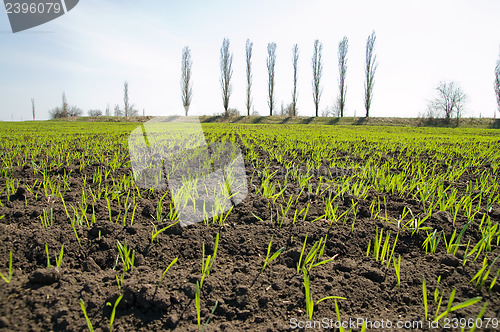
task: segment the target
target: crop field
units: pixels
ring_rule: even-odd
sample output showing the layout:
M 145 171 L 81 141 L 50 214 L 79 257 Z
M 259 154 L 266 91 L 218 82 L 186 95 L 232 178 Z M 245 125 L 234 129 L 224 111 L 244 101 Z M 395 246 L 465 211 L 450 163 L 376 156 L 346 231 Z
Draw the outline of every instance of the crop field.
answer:
M 171 171 L 168 183 L 181 182 L 176 186 L 162 187 L 161 177 L 146 185 L 133 175 L 134 157 L 130 151 L 130 135 L 140 123 L 119 123 L 41 122 L 0 124 L 0 331 L 112 331 L 244 331 L 283 331 L 310 326 L 329 328 L 352 319 L 359 324 L 336 329 L 341 331 L 386 330 L 379 325 L 404 321 L 406 330 L 436 330 L 493 331 L 499 329 L 500 295 L 500 132 L 490 129 L 291 125 L 262 125 L 215 123 L 202 124 L 206 143 L 236 146 L 232 158 L 241 152 L 244 172 L 229 178 L 234 205 L 224 206 L 221 191 L 197 190 L 195 177 L 186 178 L 178 171 L 192 169 L 190 152 L 163 162 Z M 200 218 L 200 222 L 182 223 L 181 203 Z M 209 211 L 202 201 L 213 197 L 215 202 Z M 214 165 L 216 149 L 210 148 Z M 191 133 L 183 141 L 192 142 Z

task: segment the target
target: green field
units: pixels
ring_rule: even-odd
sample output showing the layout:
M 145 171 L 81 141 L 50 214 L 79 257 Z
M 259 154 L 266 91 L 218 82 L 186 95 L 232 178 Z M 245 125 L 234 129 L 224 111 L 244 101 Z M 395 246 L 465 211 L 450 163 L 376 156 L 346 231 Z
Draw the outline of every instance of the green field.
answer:
M 323 125 L 301 119 L 272 118 L 281 124 L 269 124 L 262 120 L 234 118 L 234 123 L 218 123 L 218 118 L 201 118 L 207 143 L 230 142 L 240 147 L 245 163 L 248 196 L 228 212 L 181 229 L 177 223 L 178 215 L 169 190 L 144 189 L 135 184 L 128 147 L 129 134 L 141 124 L 134 122 L 52 121 L 0 124 L 0 274 L 0 315 L 4 317 L 0 330 L 75 330 L 120 327 L 125 330 L 201 330 L 206 323 L 206 330 L 289 330 L 292 319 L 311 322 L 324 316 L 338 321 L 354 317 L 422 322 L 439 321 L 440 327 L 456 322 L 468 332 L 481 323 L 486 331 L 498 328 L 500 276 L 500 132 L 493 128 L 494 120 L 470 126 L 483 128 L 443 128 L 396 125 L 353 125 L 354 118 Z M 193 191 L 193 202 L 200 197 Z

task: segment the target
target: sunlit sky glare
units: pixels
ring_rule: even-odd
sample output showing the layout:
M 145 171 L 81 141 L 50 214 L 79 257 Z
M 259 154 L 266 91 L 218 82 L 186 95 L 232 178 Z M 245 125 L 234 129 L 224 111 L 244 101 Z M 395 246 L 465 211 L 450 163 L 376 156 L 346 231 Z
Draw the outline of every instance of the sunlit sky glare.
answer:
M 254 111 L 268 116 L 266 59 L 268 42 L 275 42 L 277 46 L 275 97 L 277 109 L 292 102 L 292 45 L 299 44 L 298 114 L 311 117 L 314 113 L 311 60 L 315 38 L 323 43 L 323 92 L 320 104 L 320 112 L 333 106 L 338 94 L 338 43 L 345 36 L 349 38 L 346 116 L 364 116 L 363 88 L 366 39 L 373 29 L 376 34 L 375 52 L 378 64 L 375 80 L 371 116 L 392 117 L 415 117 L 425 111 L 439 81 L 455 80 L 469 97 L 465 116 L 493 117 L 496 107 L 493 85 L 495 64 L 499 57 L 500 33 L 500 0 L 425 0 L 415 1 L 381 0 L 332 1 L 328 0 L 275 0 L 231 1 L 227 0 L 147 1 L 122 1 L 82 0 L 74 9 L 58 19 L 26 31 L 12 34 L 5 9 L 0 12 L 0 120 L 31 120 L 31 97 L 35 99 L 37 119 L 47 119 L 49 110 L 59 105 L 64 90 L 69 104 L 81 108 L 85 114 L 91 109 L 105 110 L 108 103 L 112 111 L 116 103 L 123 109 L 123 83 L 128 80 L 130 100 L 141 113 L 144 108 L 146 115 L 166 115 L 183 114 L 180 85 L 182 47 L 190 46 L 192 55 L 193 98 L 190 110 L 191 115 L 212 115 L 223 111 L 220 83 L 220 48 L 225 37 L 230 39 L 230 50 L 234 53 L 232 87 L 229 106 L 245 114 L 246 73 L 245 68 L 245 44 L 248 37 L 254 44 L 252 62 Z

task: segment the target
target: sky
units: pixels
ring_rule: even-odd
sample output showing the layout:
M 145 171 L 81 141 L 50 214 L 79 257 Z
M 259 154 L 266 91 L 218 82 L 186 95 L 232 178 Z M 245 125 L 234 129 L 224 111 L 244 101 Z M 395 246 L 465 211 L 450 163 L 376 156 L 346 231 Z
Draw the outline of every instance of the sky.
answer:
M 189 115 L 214 115 L 223 111 L 219 68 L 220 49 L 224 38 L 229 38 L 233 61 L 232 94 L 228 105 L 246 115 L 246 84 L 245 45 L 247 38 L 253 42 L 252 70 L 253 74 L 253 110 L 261 115 L 268 115 L 266 58 L 268 43 L 275 42 L 277 46 L 275 97 L 277 109 L 290 103 L 293 85 L 292 48 L 295 43 L 299 44 L 298 83 L 298 114 L 304 116 L 314 116 L 311 59 L 316 38 L 322 43 L 323 73 L 321 83 L 323 91 L 319 106 L 320 114 L 332 108 L 338 95 L 338 44 L 345 35 L 349 41 L 347 83 L 346 116 L 364 116 L 364 70 L 366 38 L 374 31 L 376 35 L 375 52 L 378 62 L 370 115 L 376 117 L 414 117 L 424 113 L 440 81 L 455 81 L 469 97 L 464 116 L 493 117 L 497 109 L 493 86 L 495 65 L 500 53 L 500 31 L 499 26 L 500 0 L 422 0 L 418 1 L 372 0 L 335 1 L 329 0 L 273 0 L 231 1 L 227 0 L 145 1 L 129 1 L 81 0 L 75 8 L 57 19 L 23 32 L 12 33 L 6 11 L 0 9 L 0 120 L 9 121 L 32 120 L 31 97 L 35 100 L 36 120 L 48 119 L 50 109 L 60 105 L 63 91 L 69 104 L 81 108 L 85 114 L 92 109 L 113 109 L 117 103 L 123 109 L 123 84 L 128 81 L 130 102 L 143 114 L 157 116 L 183 114 L 180 82 L 182 48 L 187 46 L 191 48 L 193 93 Z

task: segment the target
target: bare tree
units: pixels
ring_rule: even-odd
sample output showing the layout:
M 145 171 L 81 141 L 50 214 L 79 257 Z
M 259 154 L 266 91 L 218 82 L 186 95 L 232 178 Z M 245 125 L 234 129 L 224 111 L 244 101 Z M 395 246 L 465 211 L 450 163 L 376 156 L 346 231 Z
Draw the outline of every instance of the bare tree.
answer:
M 79 108 L 75 106 L 70 106 L 68 110 L 68 116 L 71 117 L 77 117 L 82 115 L 83 113 L 83 111 Z
M 297 114 L 297 102 L 298 94 L 297 90 L 298 68 L 298 63 L 299 53 L 298 44 L 294 44 L 293 48 L 292 49 L 292 53 L 293 75 L 293 90 L 292 95 L 291 112 L 290 116 L 296 116 Z
M 124 83 L 124 112 L 125 117 L 128 117 L 129 115 L 129 109 L 130 105 L 129 104 L 128 87 L 128 83 L 126 80 Z
M 276 53 L 277 44 L 273 42 L 268 44 L 268 56 L 267 60 L 268 78 L 268 103 L 270 111 L 270 115 L 272 117 L 275 103 L 274 97 L 275 75 Z
M 247 84 L 247 88 L 246 93 L 247 91 L 246 101 L 247 113 L 248 117 L 250 115 L 250 111 L 252 104 L 251 91 L 252 83 L 251 62 L 253 43 L 248 39 L 247 38 L 246 45 L 246 72 Z
M 191 56 L 191 52 L 190 48 L 186 46 L 182 51 L 182 63 L 181 84 L 182 98 L 183 104 L 185 111 L 185 116 L 187 116 L 191 101 L 192 97 L 192 92 L 191 71 L 192 63 Z
M 494 86 L 497 103 L 499 113 L 500 111 L 500 56 L 498 61 L 497 59 L 497 61 L 495 69 L 495 79 Z
M 345 35 L 339 43 L 338 48 L 338 55 L 339 77 L 339 86 L 338 109 L 341 117 L 343 117 L 344 113 L 347 89 L 346 84 L 347 58 L 348 46 L 348 39 Z
M 365 79 L 364 88 L 365 86 L 365 101 L 366 117 L 369 117 L 369 113 L 371 105 L 373 94 L 374 78 L 376 70 L 378 65 L 376 62 L 376 55 L 374 55 L 374 49 L 376 38 L 375 31 L 372 31 L 371 35 L 367 38 L 366 49 Z
M 98 109 L 92 109 L 94 110 L 89 110 L 88 113 L 89 116 L 94 117 L 102 116 L 102 111 Z
M 228 116 L 229 99 L 232 91 L 231 86 L 231 80 L 233 72 L 232 69 L 232 65 L 233 55 L 229 52 L 230 42 L 228 38 L 224 38 L 222 46 L 220 50 L 220 62 L 221 76 L 220 80 L 222 91 L 223 104 L 225 112 L 225 116 Z
M 109 102 L 106 106 L 105 114 L 106 116 L 110 116 L 111 115 L 110 110 Z
M 123 112 L 119 112 L 123 114 L 119 116 L 123 116 L 127 117 L 132 116 L 136 116 L 138 115 L 138 111 L 139 110 L 135 109 L 135 104 L 130 104 L 129 99 L 128 87 L 128 83 L 126 80 L 124 83 L 124 108 Z M 116 112 L 116 107 L 115 109 L 115 114 Z
M 49 111 L 49 114 L 52 119 L 70 117 L 75 117 L 80 116 L 84 113 L 83 112 L 82 110 L 75 106 L 69 106 L 66 99 L 65 93 L 63 91 L 62 98 L 62 105 L 53 109 Z
M 35 105 L 34 98 L 31 98 L 32 106 L 32 111 L 33 121 L 35 121 Z
M 122 117 L 124 113 L 123 112 L 120 108 L 118 104 L 116 104 L 114 108 L 114 116 L 117 117 Z
M 67 117 L 68 115 L 68 105 L 67 100 L 65 94 L 65 92 L 63 92 L 62 97 L 62 106 L 61 111 L 62 117 Z
M 322 74 L 322 43 L 319 42 L 319 40 L 315 40 L 314 45 L 314 52 L 312 58 L 312 62 L 313 78 L 312 82 L 313 92 L 313 98 L 315 106 L 315 114 L 318 118 L 318 112 L 320 99 L 322 94 L 322 89 L 320 85 Z
M 281 105 L 281 109 L 279 115 L 284 116 L 294 116 L 293 109 L 293 103 L 291 103 L 285 106 L 282 100 Z
M 436 114 L 440 113 L 444 115 L 446 122 L 450 122 L 451 118 L 455 115 L 458 126 L 459 120 L 462 115 L 465 104 L 468 99 L 468 97 L 463 91 L 454 81 L 448 82 L 441 81 L 436 89 L 437 95 L 429 104 L 429 108 L 432 113 Z

